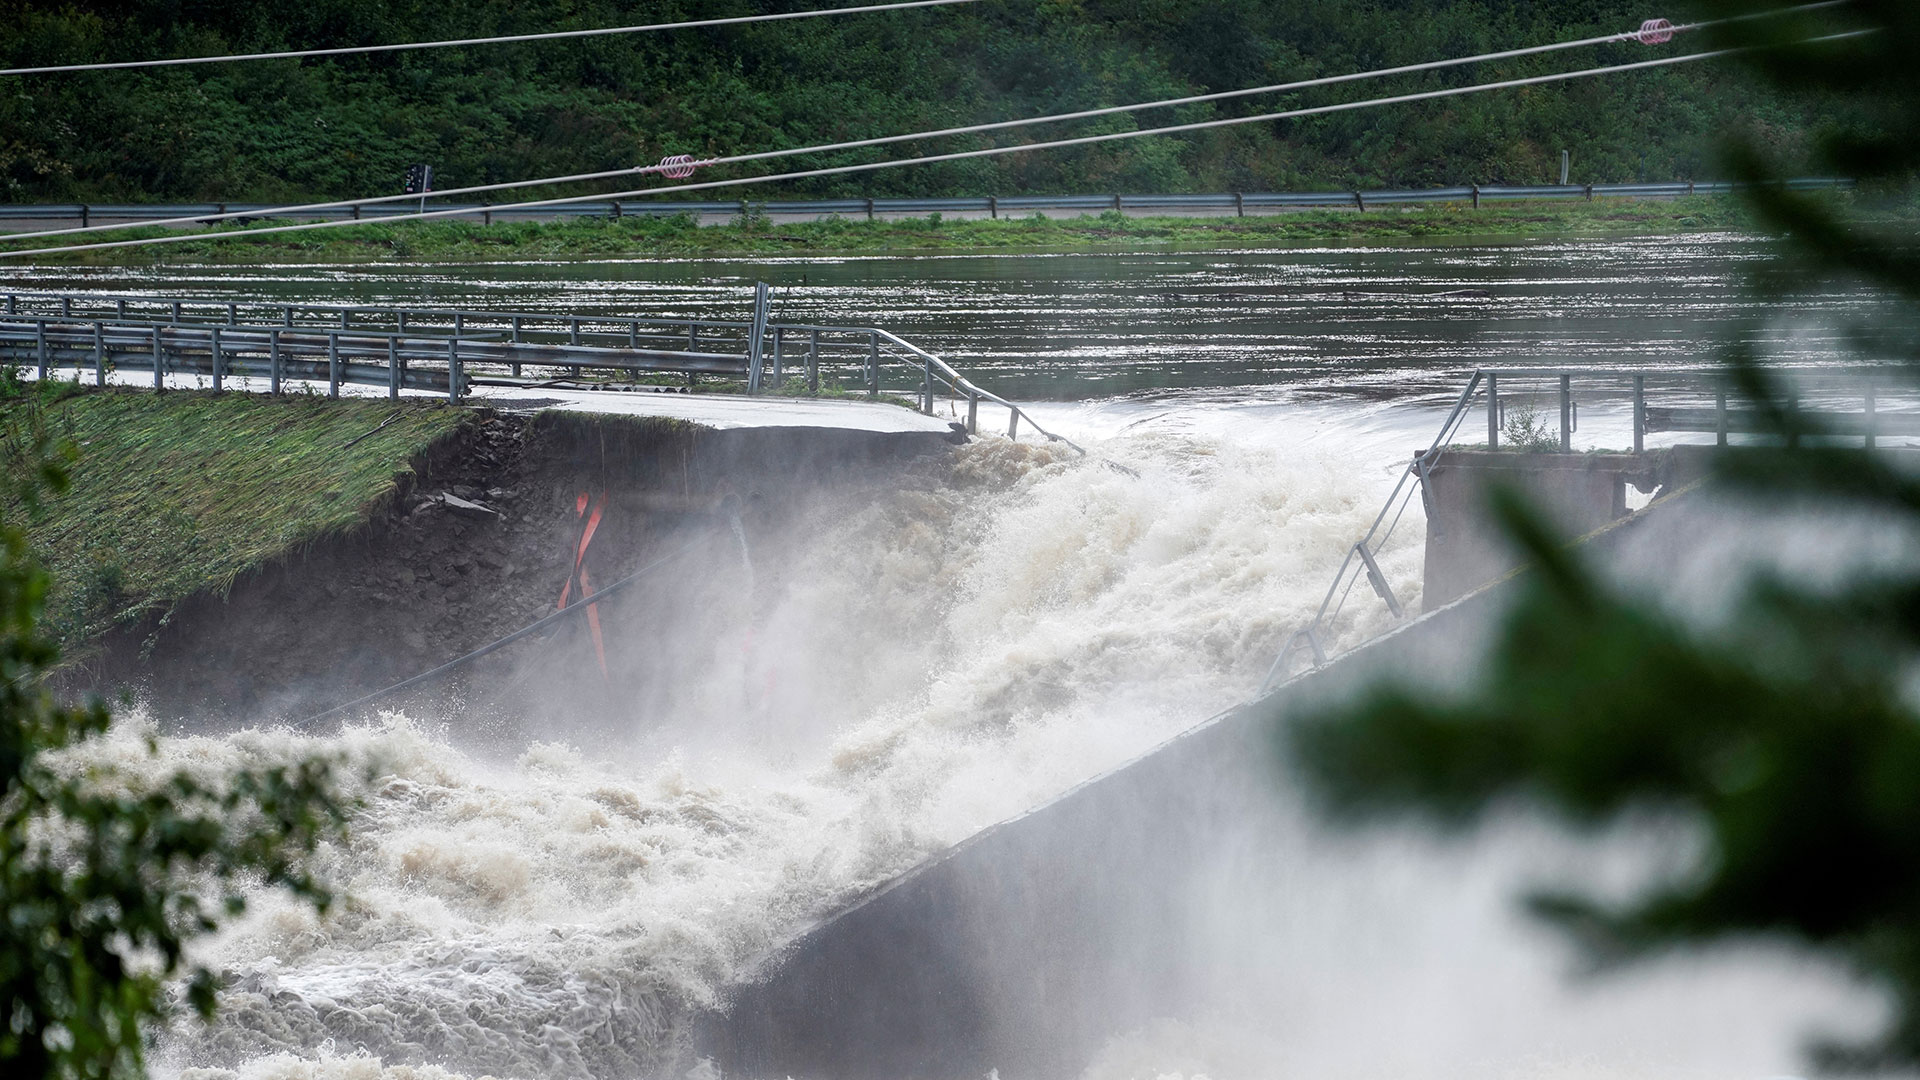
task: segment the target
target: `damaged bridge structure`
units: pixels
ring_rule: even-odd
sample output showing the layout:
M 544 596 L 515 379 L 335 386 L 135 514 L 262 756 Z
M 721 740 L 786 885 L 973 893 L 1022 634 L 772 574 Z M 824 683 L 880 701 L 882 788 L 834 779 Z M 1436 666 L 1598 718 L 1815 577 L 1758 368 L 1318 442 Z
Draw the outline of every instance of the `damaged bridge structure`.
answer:
M 96 293 L 0 292 L 0 361 L 45 378 L 65 371 L 102 385 L 124 373 L 141 373 L 156 390 L 185 383 L 217 391 L 245 386 L 278 394 L 299 384 L 336 397 L 345 391 L 439 395 L 456 404 L 486 390 L 540 389 L 670 391 L 724 380 L 750 397 L 818 395 L 824 390 L 867 399 L 908 398 L 924 416 L 949 401 L 969 434 L 982 431 L 982 407 L 1004 414 L 1004 431 L 1017 439 L 1023 427 L 1055 441 L 1021 406 L 979 386 L 936 354 L 883 328 L 785 322 L 772 319 L 771 289 L 757 285 L 746 320 L 670 318 L 512 310 L 321 304 Z M 660 385 L 659 376 L 679 376 L 679 385 Z
M 1700 540 L 1710 523 L 1692 515 L 1688 493 L 1718 455 L 1804 431 L 1792 439 L 1902 454 L 1902 436 L 1920 435 L 1912 372 L 1887 368 L 1793 372 L 1790 393 L 1747 407 L 1739 373 L 1727 369 L 1629 370 L 1533 368 L 1472 371 L 1432 443 L 1414 456 L 1372 528 L 1354 544 L 1313 621 L 1292 636 L 1258 696 L 1023 815 L 986 829 L 819 922 L 767 956 L 709 1020 L 700 1043 L 729 1073 L 855 1080 L 886 1077 L 1073 1076 L 1116 1038 L 1163 1019 L 1199 1016 L 1248 942 L 1287 933 L 1275 902 L 1312 863 L 1311 844 L 1292 823 L 1276 732 L 1288 713 L 1352 696 L 1382 674 L 1440 688 L 1466 670 L 1506 605 L 1517 560 L 1488 520 L 1486 494 L 1501 484 L 1527 494 L 1553 524 L 1597 559 Z M 1423 612 L 1392 588 L 1378 560 L 1417 499 L 1427 518 Z M 1331 657 L 1341 605 L 1362 579 L 1397 618 L 1389 631 Z M 1484 418 L 1486 441 L 1464 444 Z
M 1757 398 L 1748 373 L 1724 367 L 1684 367 L 1647 370 L 1564 367 L 1478 369 L 1471 373 L 1430 445 L 1413 455 L 1369 530 L 1351 546 L 1313 619 L 1292 636 L 1267 678 L 1271 686 L 1304 665 L 1324 664 L 1343 609 L 1362 580 L 1397 621 L 1413 613 L 1380 572 L 1379 561 L 1417 497 L 1426 522 L 1420 607 L 1435 610 L 1516 569 L 1521 561 L 1488 511 L 1495 489 L 1514 491 L 1562 535 L 1578 539 L 1627 516 L 1635 505 L 1675 491 L 1705 476 L 1716 456 L 1754 445 L 1815 443 L 1884 451 L 1903 450 L 1906 437 L 1920 436 L 1920 397 L 1912 368 L 1883 365 L 1843 368 L 1777 369 L 1768 379 L 1777 385 Z M 1482 421 L 1485 441 L 1469 443 Z M 1582 434 L 1583 403 L 1589 432 Z
M 860 1080 L 1075 1076 L 1116 1036 L 1202 1009 L 1243 942 L 1272 930 L 1260 899 L 1287 888 L 1296 869 L 1281 801 L 1275 728 L 1287 713 L 1349 694 L 1380 673 L 1419 678 L 1460 671 L 1503 607 L 1515 558 L 1486 520 L 1486 492 L 1503 484 L 1533 496 L 1564 534 L 1604 553 L 1686 509 L 1673 494 L 1705 474 L 1713 456 L 1770 436 L 1784 415 L 1818 436 L 1874 449 L 1920 431 L 1910 372 L 1882 369 L 1806 372 L 1780 400 L 1743 408 L 1736 373 L 1723 369 L 1512 368 L 1471 371 L 1431 443 L 1412 456 L 1372 527 L 1352 545 L 1313 620 L 1292 635 L 1257 696 L 1020 816 L 988 827 L 781 939 L 733 981 L 687 1033 L 692 1049 L 727 1075 Z M 750 400 L 789 383 L 909 396 L 924 417 L 944 398 L 979 432 L 982 405 L 1005 410 L 1007 433 L 1052 436 L 1017 405 L 980 388 L 934 354 L 882 329 L 775 322 L 762 286 L 745 321 L 46 294 L 0 294 L 0 358 L 45 378 L 72 369 L 100 384 L 133 371 L 159 388 L 201 378 L 213 389 L 312 387 L 328 393 L 433 394 L 464 402 L 483 386 L 653 393 L 636 376 L 736 379 Z M 350 698 L 344 682 L 319 718 L 393 693 L 580 611 L 591 621 L 597 672 L 607 674 L 595 603 L 629 580 L 703 577 L 661 570 L 677 552 L 716 547 L 750 565 L 743 513 L 769 531 L 785 525 L 779 496 L 796 472 L 837 457 L 856 475 L 870 446 L 805 446 L 789 432 L 636 431 L 610 445 L 608 432 L 549 415 L 485 435 L 507 461 L 468 476 L 445 470 L 449 496 L 393 507 L 386 542 L 415 537 L 423 570 L 459 545 L 506 563 L 517 550 L 567 552 L 572 568 L 555 610 L 524 626 L 481 628 L 471 616 L 498 603 L 501 585 L 463 586 L 442 602 L 464 657 L 398 683 L 386 637 L 365 635 L 365 609 L 348 589 L 331 607 L 313 598 L 314 572 L 274 571 L 248 592 L 260 609 L 303 611 L 296 640 L 229 643 L 249 626 L 225 601 L 184 609 L 181 620 L 213 628 L 153 655 L 186 664 L 247 645 L 272 658 L 354 670 L 373 693 Z M 1427 522 L 1420 601 L 1397 592 L 1379 563 L 1417 500 Z M 1392 630 L 1335 657 L 1339 620 L 1362 579 L 1396 619 Z M 510 520 L 466 520 L 460 482 L 522 500 Z M 516 594 L 547 584 L 542 574 L 502 572 Z M 124 655 L 147 661 L 144 625 L 126 634 Z M 584 559 L 609 555 L 603 584 L 589 585 Z M 655 559 L 646 543 L 671 535 L 676 546 Z M 615 557 L 606 550 L 616 532 L 631 542 Z M 1600 446 L 1594 430 L 1616 432 L 1619 446 Z M 208 692 L 231 701 L 237 693 L 222 682 Z M 629 516 L 602 518 L 610 502 Z

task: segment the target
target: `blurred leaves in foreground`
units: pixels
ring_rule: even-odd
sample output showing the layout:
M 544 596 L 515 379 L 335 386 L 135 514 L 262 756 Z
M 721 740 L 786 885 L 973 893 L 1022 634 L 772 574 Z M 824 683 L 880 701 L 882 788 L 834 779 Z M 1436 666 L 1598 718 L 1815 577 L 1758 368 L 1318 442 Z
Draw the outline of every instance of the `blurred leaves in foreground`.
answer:
M 174 980 L 183 976 L 185 1001 L 205 1018 L 216 1004 L 214 973 L 185 959 L 185 945 L 245 911 L 244 886 L 282 887 L 324 909 L 331 895 L 305 866 L 305 856 L 344 827 L 346 810 L 331 788 L 331 764 L 320 760 L 234 771 L 210 779 L 181 771 L 156 775 L 87 762 L 87 747 L 105 737 L 111 719 L 104 705 L 60 705 L 40 682 L 58 651 L 39 626 L 49 578 L 32 559 L 19 521 L 0 522 L 0 1019 L 0 1075 L 25 1078 L 129 1078 L 143 1075 L 143 1037 L 175 1008 Z M 66 489 L 73 449 L 50 434 L 38 410 L 15 410 L 4 434 L 6 499 L 30 508 Z
M 1815 1062 L 1829 1069 L 1879 1069 L 1920 1064 L 1920 721 L 1911 678 L 1920 649 L 1920 563 L 1856 568 L 1837 588 L 1760 572 L 1746 583 L 1732 615 L 1705 630 L 1607 582 L 1511 496 L 1494 507 L 1532 562 L 1476 682 L 1451 701 L 1413 685 L 1376 685 L 1355 704 L 1296 718 L 1286 731 L 1291 753 L 1323 805 L 1340 817 L 1410 814 L 1455 827 L 1517 800 L 1577 827 L 1600 827 L 1635 811 L 1675 812 L 1698 824 L 1706 843 L 1694 866 L 1617 904 L 1564 890 L 1531 897 L 1533 910 L 1564 928 L 1600 963 L 1629 960 L 1668 947 L 1763 935 L 1809 944 L 1890 990 L 1895 1006 L 1890 1026 L 1871 1044 L 1817 1044 Z M 1718 44 L 1753 47 L 1740 58 L 1787 94 L 1836 100 L 1847 119 L 1821 134 L 1819 149 L 1836 171 L 1857 177 L 1868 196 L 1910 193 L 1920 153 L 1920 5 L 1862 0 L 1721 28 Z M 1725 150 L 1760 218 L 1788 241 L 1757 289 L 1777 298 L 1799 284 L 1839 275 L 1882 289 L 1906 325 L 1920 302 L 1920 261 L 1914 229 L 1862 224 L 1766 181 L 1780 174 L 1757 144 L 1732 140 Z M 1920 527 L 1920 485 L 1883 457 L 1852 449 L 1754 449 L 1724 457 L 1714 479 L 1726 489 L 1777 504 L 1810 498 L 1882 516 L 1892 529 Z M 1773 377 L 1732 345 L 1728 352 L 1752 401 L 1773 415 L 1784 443 L 1799 418 L 1770 407 Z M 1915 343 L 1867 327 L 1872 360 L 1914 361 Z M 1784 6 L 1712 1 L 1701 14 L 1731 15 Z

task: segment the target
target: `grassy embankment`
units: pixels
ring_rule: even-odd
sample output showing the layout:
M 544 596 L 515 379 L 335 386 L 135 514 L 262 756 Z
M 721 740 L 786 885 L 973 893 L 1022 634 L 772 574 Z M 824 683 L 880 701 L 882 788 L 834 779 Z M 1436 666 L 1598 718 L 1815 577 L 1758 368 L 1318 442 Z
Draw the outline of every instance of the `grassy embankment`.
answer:
M 418 261 L 484 261 L 503 258 L 673 257 L 772 254 L 1059 250 L 1224 249 L 1323 243 L 1357 243 L 1444 238 L 1598 237 L 1741 229 L 1751 225 L 1746 208 L 1733 198 L 1701 196 L 1668 201 L 1613 199 L 1486 204 L 1477 210 L 1463 204 L 1295 212 L 1240 218 L 1129 217 L 1115 212 L 1064 220 L 1035 217 L 993 220 L 916 219 L 872 222 L 844 219 L 779 224 L 754 216 L 724 225 L 700 226 L 687 216 L 546 222 L 432 222 L 358 225 L 212 241 L 202 240 L 35 258 L 39 262 L 84 264 Z M 146 227 L 87 238 L 110 239 L 165 235 L 164 230 Z M 0 250 L 48 244 L 0 240 Z
M 239 574 L 320 539 L 357 526 L 393 492 L 411 457 L 470 420 L 472 412 L 423 401 L 330 400 L 323 397 L 79 389 L 72 384 L 11 384 L 0 397 L 0 445 L 14 468 L 36 428 L 76 450 L 68 491 L 46 500 L 40 515 L 30 516 L 17 499 L 0 500 L 0 513 L 26 522 L 31 546 L 53 575 L 46 626 L 69 647 L 156 610 L 164 612 L 194 593 L 227 588 Z

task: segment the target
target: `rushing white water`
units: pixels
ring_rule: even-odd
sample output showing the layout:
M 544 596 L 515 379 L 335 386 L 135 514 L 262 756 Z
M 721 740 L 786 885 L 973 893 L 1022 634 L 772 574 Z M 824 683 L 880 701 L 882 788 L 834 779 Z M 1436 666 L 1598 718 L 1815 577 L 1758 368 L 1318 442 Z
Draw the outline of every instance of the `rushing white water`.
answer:
M 379 1063 L 521 1077 L 643 1076 L 689 1068 L 676 1024 L 688 1007 L 709 1003 L 733 971 L 823 912 L 982 827 L 1031 807 L 1246 696 L 1285 635 L 1316 607 L 1339 555 L 1377 511 L 1388 473 L 1309 452 L 1254 448 L 1200 435 L 1144 434 L 1105 441 L 1088 461 L 991 440 L 961 449 L 952 478 L 855 505 L 822 504 L 804 541 L 774 552 L 757 539 L 752 653 L 723 647 L 627 739 L 615 732 L 586 750 L 538 743 L 506 755 L 463 739 L 458 715 L 440 726 L 400 716 L 321 738 L 276 731 L 164 739 L 161 758 L 145 762 L 136 731 L 120 734 L 112 752 L 134 769 L 337 754 L 367 780 L 352 838 L 321 861 L 350 900 L 325 921 L 268 895 L 203 954 L 233 978 L 213 1027 L 183 1022 L 162 1048 L 169 1070 L 232 1069 L 248 1076 L 359 1075 Z M 1403 596 L 1417 593 L 1417 527 L 1386 564 Z M 1386 618 L 1373 604 L 1349 625 L 1358 634 Z
M 1059 415 L 1080 437 L 1103 431 L 1089 461 L 992 440 L 961 449 L 951 474 L 877 498 L 821 499 L 787 539 L 754 537 L 751 598 L 692 587 L 650 619 L 718 625 L 705 653 L 684 658 L 683 678 L 591 738 L 500 747 L 463 730 L 461 713 L 431 720 L 396 716 L 321 737 L 276 730 L 170 738 L 148 759 L 139 723 L 125 724 L 99 752 L 137 773 L 339 754 L 365 802 L 348 841 L 323 853 L 322 868 L 349 899 L 327 919 L 263 893 L 246 918 L 200 951 L 232 980 L 211 1028 L 184 1020 L 161 1042 L 162 1071 L 198 1080 L 425 1080 L 708 1076 L 682 1025 L 742 968 L 813 919 L 985 826 L 1031 808 L 1246 696 L 1283 638 L 1316 608 L 1339 556 L 1375 515 L 1400 457 L 1431 417 L 1288 414 L 1234 427 L 1215 408 L 1190 414 L 1106 409 Z M 1247 858 L 1188 885 L 1196 911 L 1220 910 L 1220 940 L 1199 945 L 1217 980 L 1212 1008 L 1117 1035 L 1087 1066 L 1086 1080 L 1258 1077 L 1690 1077 L 1752 1080 L 1794 1067 L 1809 1020 L 1859 1032 L 1881 1015 L 1878 1000 L 1816 963 L 1778 951 L 1682 958 L 1596 983 L 1568 982 L 1565 949 L 1514 911 L 1513 894 L 1528 881 L 1597 878 L 1615 884 L 1645 873 L 1648 850 L 1687 850 L 1685 831 L 1653 822 L 1580 848 L 1523 819 L 1451 847 L 1414 834 L 1329 835 L 1279 791 L 1245 821 Z M 1397 592 L 1416 597 L 1420 525 L 1410 521 L 1383 563 Z M 1350 641 L 1385 624 L 1381 605 L 1362 594 L 1351 604 Z M 609 629 L 609 647 L 646 648 L 646 641 Z
M 822 501 L 790 535 L 753 538 L 751 595 L 694 579 L 647 596 L 648 619 L 689 631 L 673 641 L 610 624 L 610 659 L 666 673 L 625 718 L 556 725 L 555 742 L 502 745 L 457 708 L 311 737 L 276 731 L 165 739 L 151 760 L 134 722 L 98 751 L 136 772 L 339 754 L 366 802 L 349 841 L 321 860 L 348 900 L 324 922 L 272 894 L 201 953 L 233 978 L 213 1028 L 185 1021 L 161 1042 L 162 1069 L 201 1080 L 377 1080 L 701 1076 L 678 1025 L 738 970 L 799 926 L 984 826 L 1027 809 L 1241 699 L 1320 600 L 1337 560 L 1370 521 L 1399 466 L 1439 424 L 1420 396 L 1451 399 L 1462 369 L 1481 363 L 1688 362 L 1755 311 L 1736 274 L 1765 251 L 1734 236 L 1497 246 L 1101 256 L 528 264 L 523 266 L 84 269 L 49 283 L 165 294 L 451 304 L 735 317 L 753 279 L 781 283 L 783 317 L 886 326 L 936 350 L 1012 397 L 1059 396 L 1037 418 L 1095 449 L 1090 463 L 985 442 L 965 449 L 952 477 L 869 501 Z M 1250 818 L 1246 860 L 1191 886 L 1199 909 L 1221 908 L 1215 1009 L 1120 1034 L 1088 1063 L 1087 1078 L 1756 1078 L 1797 1067 L 1796 1044 L 1810 1020 L 1870 1028 L 1882 1003 L 1805 959 L 1777 953 L 1684 958 L 1594 984 L 1566 981 L 1567 955 L 1511 905 L 1522 884 L 1637 861 L 1656 842 L 1635 834 L 1580 848 L 1522 821 L 1448 848 L 1406 833 L 1329 837 L 1282 793 Z M 1857 292 L 1835 286 L 1782 313 L 1756 340 L 1786 359 L 1844 356 L 1835 336 L 1798 329 L 1805 318 L 1850 310 Z M 1402 599 L 1416 598 L 1420 527 L 1416 509 L 1383 563 Z M 1349 603 L 1349 641 L 1385 622 L 1364 586 Z M 1577 439 L 1600 439 L 1610 406 L 1590 401 Z

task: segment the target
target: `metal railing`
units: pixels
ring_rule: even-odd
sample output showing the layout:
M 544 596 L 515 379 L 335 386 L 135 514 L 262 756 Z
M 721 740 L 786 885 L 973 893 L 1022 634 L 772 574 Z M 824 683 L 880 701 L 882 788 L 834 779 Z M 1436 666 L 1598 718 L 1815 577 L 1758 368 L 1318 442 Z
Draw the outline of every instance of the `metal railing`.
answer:
M 153 370 L 156 388 L 168 373 L 210 375 L 219 390 L 226 375 L 266 375 L 277 393 L 283 380 L 324 379 L 334 397 L 345 383 L 385 387 L 393 397 L 403 389 L 432 389 L 456 400 L 473 385 L 571 385 L 592 390 L 646 373 L 733 378 L 753 393 L 776 391 L 816 394 L 835 385 L 876 399 L 886 393 L 912 397 L 921 412 L 932 416 L 940 399 L 966 403 L 966 430 L 977 434 L 982 401 L 1008 409 L 1008 437 L 1017 439 L 1023 424 L 1044 438 L 1084 450 L 1041 426 L 1019 405 L 980 387 L 935 354 L 881 328 L 774 322 L 765 285 L 759 285 L 750 320 L 629 318 L 545 312 L 290 303 L 97 293 L 66 294 L 18 292 L 0 294 L 0 360 L 34 368 L 42 378 L 55 369 L 93 370 L 101 383 L 109 369 Z M 306 366 L 318 354 L 327 357 L 325 369 Z
M 1486 412 L 1486 443 L 1466 448 L 1499 451 L 1503 435 L 1514 435 L 1513 420 L 1521 420 L 1535 444 L 1517 449 L 1570 453 L 1580 420 L 1580 397 L 1625 399 L 1629 409 L 1631 453 L 1644 453 L 1649 434 L 1712 435 L 1714 444 L 1726 447 L 1734 436 L 1780 436 L 1792 447 L 1807 439 L 1854 440 L 1871 450 L 1881 437 L 1920 435 L 1920 368 L 1900 365 L 1768 369 L 1779 389 L 1777 399 L 1730 409 L 1729 397 L 1739 400 L 1745 393 L 1738 371 L 1724 366 L 1653 369 L 1539 368 L 1480 368 L 1472 372 L 1431 443 L 1409 461 L 1367 532 L 1349 548 L 1312 620 L 1289 637 L 1261 684 L 1261 693 L 1287 675 L 1295 658 L 1305 653 L 1314 667 L 1325 663 L 1333 630 L 1354 588 L 1363 578 L 1397 621 L 1409 612 L 1381 571 L 1378 560 L 1418 491 L 1430 524 L 1434 519 L 1429 473 L 1443 453 L 1451 449 L 1476 405 Z M 1536 400 L 1556 406 L 1556 425 L 1508 415 L 1515 398 L 1530 414 L 1537 414 Z M 1887 409 L 1886 392 L 1895 392 L 1894 408 Z M 1654 397 L 1665 397 L 1670 404 L 1652 404 Z
M 465 370 L 476 343 L 453 337 L 427 337 L 332 330 L 317 332 L 274 327 L 173 325 L 158 323 L 74 322 L 51 318 L 0 316 L 0 362 L 32 368 L 41 380 L 64 368 L 92 371 L 97 385 L 105 385 L 109 373 L 124 369 L 152 371 L 154 388 L 163 388 L 168 375 L 207 376 L 212 390 L 223 390 L 228 377 L 268 378 L 271 393 L 281 393 L 287 381 L 326 382 L 329 396 L 337 397 L 344 383 L 385 386 L 394 397 L 403 389 L 443 394 L 455 402 L 474 382 Z
M 1725 181 L 1571 185 L 1467 185 L 1422 189 L 1271 193 L 1035 195 L 916 198 L 865 198 L 765 201 L 694 201 L 604 200 L 537 208 L 495 209 L 485 203 L 440 203 L 427 196 L 431 209 L 463 212 L 490 224 L 494 220 L 694 215 L 832 217 L 874 217 L 941 213 L 1005 215 L 1075 211 L 1214 213 L 1223 216 L 1311 208 L 1348 207 L 1363 211 L 1375 205 L 1526 200 L 1558 200 L 1608 198 L 1670 198 L 1698 194 L 1728 194 L 1739 186 Z M 263 221 L 276 207 L 270 204 L 210 203 L 202 204 L 76 204 L 0 205 L 0 221 L 140 222 L 174 218 L 258 213 Z M 418 204 L 411 202 L 303 211 L 283 217 L 302 220 L 379 220 L 416 211 Z M 1849 188 L 1851 180 L 1811 178 L 1786 181 L 1793 190 Z

